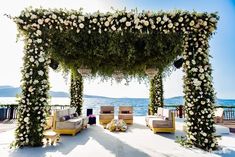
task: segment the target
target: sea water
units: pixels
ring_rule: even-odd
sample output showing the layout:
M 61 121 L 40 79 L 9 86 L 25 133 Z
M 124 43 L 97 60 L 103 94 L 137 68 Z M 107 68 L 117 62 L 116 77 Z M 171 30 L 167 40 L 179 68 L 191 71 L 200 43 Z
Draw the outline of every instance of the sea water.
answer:
M 119 105 L 120 106 L 133 106 L 133 111 L 135 116 L 143 116 L 147 115 L 147 111 L 149 102 L 149 99 L 145 98 L 106 98 L 101 97 L 95 98 L 97 97 L 94 97 L 90 98 L 84 98 L 83 101 L 82 113 L 85 114 L 87 109 L 93 109 L 93 114 L 99 114 L 100 108 L 100 106 L 110 105 L 115 107 L 115 114 L 117 115 Z M 70 99 L 68 98 L 62 98 L 54 97 L 50 99 L 50 103 L 48 104 L 55 105 L 69 105 L 70 103 Z M 182 99 L 178 98 L 173 98 L 169 99 L 166 99 L 164 102 L 165 105 L 181 105 L 184 103 Z M 0 97 L 0 104 L 16 104 L 16 98 L 12 97 Z M 235 106 L 235 100 L 224 99 L 221 99 L 217 100 L 216 104 L 222 105 L 226 105 Z

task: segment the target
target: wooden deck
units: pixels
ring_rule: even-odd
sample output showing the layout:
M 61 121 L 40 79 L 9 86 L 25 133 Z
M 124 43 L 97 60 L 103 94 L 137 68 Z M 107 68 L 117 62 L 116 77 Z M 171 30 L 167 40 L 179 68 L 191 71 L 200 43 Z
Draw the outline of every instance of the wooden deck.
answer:
M 224 120 L 223 124 L 222 125 L 229 128 L 231 133 L 235 133 L 235 120 Z

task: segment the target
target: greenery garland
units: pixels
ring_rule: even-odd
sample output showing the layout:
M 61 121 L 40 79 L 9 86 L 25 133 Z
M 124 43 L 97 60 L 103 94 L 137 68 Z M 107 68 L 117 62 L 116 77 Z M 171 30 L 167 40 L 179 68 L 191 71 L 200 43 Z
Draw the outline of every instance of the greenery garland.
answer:
M 49 88 L 48 73 L 48 66 L 50 62 L 46 53 L 42 45 L 46 44 L 42 42 L 36 44 L 35 42 L 39 38 L 33 33 L 27 37 L 29 41 L 25 45 L 24 67 L 22 71 L 22 86 L 21 84 L 22 91 L 22 95 L 19 104 L 17 119 L 16 138 L 14 143 L 11 145 L 15 147 L 32 146 L 39 146 L 43 144 L 42 141 L 46 115 L 47 113 L 46 107 L 48 104 L 49 93 L 48 95 Z M 39 45 L 40 49 L 37 48 Z
M 81 115 L 83 99 L 82 100 L 83 96 L 83 82 L 81 74 L 77 72 L 71 72 L 71 79 L 70 92 L 70 96 L 71 100 L 70 101 L 70 105 L 71 107 L 75 107 L 76 109 L 76 113 L 77 111 L 78 115 Z
M 126 76 L 138 77 L 142 78 L 146 77 L 145 70 L 149 68 L 157 69 L 164 73 L 169 67 L 177 56 L 183 53 L 184 61 L 183 67 L 185 72 L 184 81 L 185 105 L 187 116 L 186 120 L 187 128 L 187 137 L 186 144 L 198 147 L 208 151 L 216 149 L 218 144 L 214 135 L 215 131 L 213 124 L 213 114 L 214 93 L 211 74 L 211 66 L 209 62 L 208 45 L 208 41 L 216 28 L 218 16 L 215 14 L 176 11 L 172 12 L 146 12 L 138 13 L 133 10 L 129 12 L 125 10 L 105 14 L 98 12 L 91 14 L 83 14 L 81 10 L 75 11 L 44 9 L 36 9 L 28 8 L 23 10 L 19 17 L 13 18 L 17 25 L 20 33 L 24 38 L 26 47 L 25 52 L 22 88 L 23 94 L 20 103 L 20 112 L 17 131 L 16 132 L 16 146 L 23 146 L 28 145 L 33 146 L 40 145 L 43 137 L 43 131 L 42 127 L 45 122 L 45 106 L 47 103 L 49 84 L 48 79 L 48 58 L 50 57 L 56 60 L 69 69 L 76 68 L 86 68 L 91 69 L 91 74 L 108 77 L 117 71 L 121 71 Z
M 150 80 L 150 103 L 148 107 L 149 115 L 153 115 L 157 113 L 158 106 L 159 107 L 163 107 L 164 103 L 163 102 L 163 89 L 162 78 L 162 74 L 157 74 L 154 78 Z
M 187 42 L 192 43 L 187 47 L 185 49 L 184 58 L 185 62 L 183 65 L 185 74 L 184 79 L 184 89 L 185 97 L 184 95 L 185 103 L 184 107 L 186 113 L 187 137 L 183 144 L 186 145 L 192 146 L 192 145 L 205 150 L 210 151 L 214 150 L 218 148 L 218 143 L 215 136 L 214 118 L 214 111 L 215 95 L 212 83 L 212 77 L 211 75 L 212 71 L 211 66 L 209 62 L 209 57 L 208 50 L 209 46 L 208 41 L 209 35 L 206 31 L 202 31 L 195 33 L 188 36 Z

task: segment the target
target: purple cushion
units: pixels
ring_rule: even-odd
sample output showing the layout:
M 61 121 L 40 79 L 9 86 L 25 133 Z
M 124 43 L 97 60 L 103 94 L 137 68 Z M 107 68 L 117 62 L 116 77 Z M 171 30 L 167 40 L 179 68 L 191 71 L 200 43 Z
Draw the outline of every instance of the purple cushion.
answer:
M 64 116 L 63 115 L 62 120 L 65 121 L 70 119 L 70 116 L 68 115 Z

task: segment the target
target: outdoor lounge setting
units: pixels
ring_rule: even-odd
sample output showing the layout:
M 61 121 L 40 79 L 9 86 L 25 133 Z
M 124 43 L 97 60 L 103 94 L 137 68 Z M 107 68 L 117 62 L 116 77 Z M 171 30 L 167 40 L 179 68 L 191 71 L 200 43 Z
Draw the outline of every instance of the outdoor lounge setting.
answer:
M 211 76 L 211 69 L 208 50 L 209 45 L 208 40 L 211 36 L 216 28 L 218 15 L 213 13 L 200 13 L 183 11 L 169 12 L 160 12 L 152 13 L 147 11 L 139 13 L 135 10 L 128 11 L 124 10 L 104 14 L 99 12 L 91 14 L 85 14 L 81 11 L 74 11 L 38 8 L 36 9 L 25 9 L 19 16 L 15 17 L 8 16 L 16 23 L 20 34 L 25 39 L 25 52 L 22 83 L 22 96 L 19 102 L 18 126 L 17 125 L 14 147 L 33 146 L 38 146 L 42 145 L 43 131 L 40 127 L 44 125 L 49 88 L 48 67 L 56 68 L 55 63 L 71 73 L 71 83 L 70 88 L 71 102 L 71 106 L 76 108 L 76 112 L 81 116 L 82 103 L 83 79 L 87 77 L 113 77 L 118 82 L 133 77 L 150 81 L 150 102 L 149 107 L 150 115 L 157 113 L 157 108 L 163 105 L 162 77 L 169 72 L 169 68 L 179 56 L 183 56 L 184 86 L 185 102 L 184 106 L 186 114 L 186 140 L 182 141 L 186 145 L 194 146 L 208 151 L 218 149 L 218 143 L 214 133 L 214 94 Z M 82 124 L 75 123 L 70 120 L 63 122 L 58 121 L 62 117 L 57 117 L 56 122 L 56 129 L 60 134 L 63 126 L 63 133 L 74 134 L 82 129 Z M 170 114 L 168 123 L 152 120 L 148 125 L 155 131 L 162 131 L 161 127 L 164 125 L 172 129 L 164 128 L 163 130 L 170 132 L 174 132 L 174 116 Z M 113 118 L 113 108 L 109 107 L 101 107 L 101 111 L 99 118 L 101 124 L 110 122 Z M 203 123 L 197 123 L 199 118 Z M 63 117 L 69 113 L 62 113 Z M 65 130 L 66 127 L 73 132 Z M 168 122 L 165 118 L 164 122 Z M 207 127 L 203 126 L 207 123 Z
M 24 9 L 17 15 L 6 14 L 7 19 L 16 25 L 18 33 L 17 38 L 24 43 L 23 50 L 23 62 L 20 94 L 17 99 L 17 105 L 7 112 L 16 119 L 14 128 L 0 133 L 0 154 L 6 156 L 29 156 L 35 153 L 35 156 L 113 156 L 156 157 L 176 156 L 174 157 L 188 156 L 192 157 L 215 156 L 229 152 L 234 152 L 235 138 L 228 127 L 224 126 L 229 119 L 227 109 L 219 109 L 214 89 L 211 60 L 210 41 L 217 29 L 219 18 L 219 14 L 210 10 L 206 11 L 178 10 L 159 11 L 149 7 L 138 9 L 129 9 L 129 6 L 123 9 L 95 10 L 97 3 L 92 3 L 94 8 L 90 11 L 77 8 L 71 4 L 71 8 L 63 8 L 29 7 Z M 180 102 L 169 103 L 164 84 L 166 78 L 171 76 L 173 72 L 181 68 L 180 75 L 181 79 L 173 80 L 173 84 L 177 84 L 177 81 L 182 80 L 181 90 L 182 94 L 175 97 Z M 50 71 L 62 73 L 67 92 L 62 93 L 51 90 Z M 120 89 L 119 93 L 112 89 L 117 84 L 129 85 L 132 81 L 134 82 L 132 98 L 128 97 L 126 89 Z M 66 95 L 67 102 L 63 104 L 62 99 L 57 99 L 59 103 L 52 104 L 53 94 Z M 95 82 L 95 86 L 90 85 L 97 78 L 100 82 L 109 81 L 112 87 L 98 88 L 99 84 Z M 137 85 L 144 84 L 143 90 Z M 56 88 L 60 89 L 58 84 L 53 84 Z M 174 87 L 170 90 L 174 95 Z M 106 97 L 105 92 L 111 95 Z M 145 92 L 148 97 L 142 96 Z

